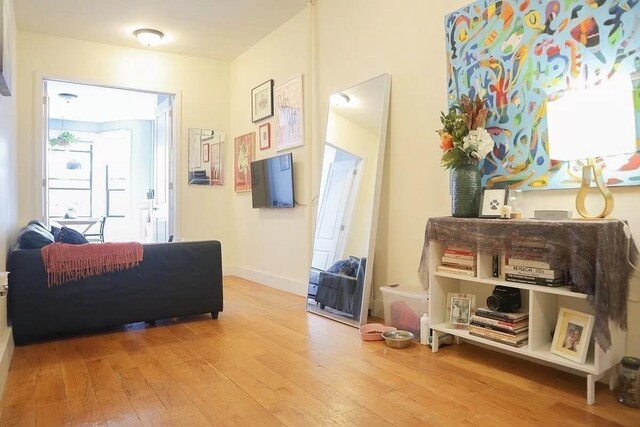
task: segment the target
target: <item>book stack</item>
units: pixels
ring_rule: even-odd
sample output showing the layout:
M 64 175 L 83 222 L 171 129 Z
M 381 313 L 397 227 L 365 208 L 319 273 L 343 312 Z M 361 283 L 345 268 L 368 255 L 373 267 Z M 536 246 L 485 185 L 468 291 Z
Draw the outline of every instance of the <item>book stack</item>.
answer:
M 507 258 L 503 269 L 505 276 L 505 280 L 509 282 L 516 282 L 534 285 L 539 285 L 555 287 L 564 285 L 565 281 L 565 270 L 553 268 L 550 264 L 541 261 L 512 258 Z
M 522 347 L 528 343 L 528 313 L 506 313 L 493 311 L 487 308 L 478 308 L 474 316 L 471 317 L 471 322 L 469 328 L 470 335 L 481 337 L 493 341 L 514 347 Z
M 476 253 L 468 250 L 452 247 L 447 247 L 444 252 L 442 259 L 441 265 L 437 267 L 437 271 L 475 277 L 476 275 Z

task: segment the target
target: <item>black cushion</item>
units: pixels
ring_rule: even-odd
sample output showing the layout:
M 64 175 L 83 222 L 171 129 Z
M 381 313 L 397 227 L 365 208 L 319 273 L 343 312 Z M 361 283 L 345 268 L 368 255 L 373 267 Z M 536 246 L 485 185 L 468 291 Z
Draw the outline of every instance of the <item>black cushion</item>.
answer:
M 90 242 L 85 238 L 83 234 L 73 229 L 66 227 L 62 227 L 58 233 L 55 241 L 64 243 L 73 244 L 85 244 Z
M 49 244 L 54 242 L 54 238 L 52 234 L 37 221 L 33 221 L 21 229 L 18 234 L 18 243 L 21 248 L 26 249 L 40 249 Z
M 60 227 L 52 226 L 51 227 L 51 232 L 54 237 L 54 241 L 58 241 L 59 235 L 59 233 L 61 229 Z

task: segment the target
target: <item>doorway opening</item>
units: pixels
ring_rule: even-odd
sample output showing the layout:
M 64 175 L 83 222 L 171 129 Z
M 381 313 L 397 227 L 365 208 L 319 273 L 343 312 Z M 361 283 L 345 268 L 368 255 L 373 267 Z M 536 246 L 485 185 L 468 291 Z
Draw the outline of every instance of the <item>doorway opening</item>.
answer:
M 175 174 L 175 162 L 173 132 L 173 115 L 174 95 L 84 84 L 48 79 L 43 79 L 45 139 L 43 146 L 44 172 L 42 195 L 45 221 L 50 225 L 73 228 L 85 235 L 89 241 L 112 241 L 166 242 L 174 232 L 175 199 L 173 181 Z

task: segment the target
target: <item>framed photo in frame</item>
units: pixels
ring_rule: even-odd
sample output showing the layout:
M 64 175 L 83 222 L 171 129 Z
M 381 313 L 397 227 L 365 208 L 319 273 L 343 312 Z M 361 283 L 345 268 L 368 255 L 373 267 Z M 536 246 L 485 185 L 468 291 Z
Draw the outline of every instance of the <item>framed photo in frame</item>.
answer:
M 594 316 L 565 308 L 561 308 L 559 312 L 555 330 L 551 347 L 551 352 L 565 358 L 580 364 L 584 364 L 586 360 L 592 333 L 594 321 Z
M 273 92 L 274 81 L 271 79 L 252 89 L 251 93 L 252 109 L 252 122 L 255 123 L 269 117 L 272 117 L 274 113 Z
M 472 317 L 475 313 L 475 295 L 460 293 L 447 293 L 447 317 L 453 328 L 466 329 L 469 325 Z
M 265 150 L 271 148 L 271 136 L 270 123 L 263 123 L 259 128 L 259 142 L 260 150 Z
M 209 163 L 210 157 L 210 144 L 208 143 L 203 143 L 202 148 L 202 162 L 205 163 Z
M 281 84 L 274 88 L 275 118 L 275 146 L 277 151 L 281 151 L 305 145 L 304 144 L 304 125 L 303 102 L 303 82 L 302 75 L 300 74 Z
M 505 189 L 484 189 L 481 200 L 479 218 L 501 218 L 501 209 L 506 204 L 508 191 Z
M 234 190 L 237 192 L 251 191 L 252 187 L 251 170 L 251 163 L 255 157 L 254 153 L 255 141 L 255 131 L 235 138 L 234 143 Z

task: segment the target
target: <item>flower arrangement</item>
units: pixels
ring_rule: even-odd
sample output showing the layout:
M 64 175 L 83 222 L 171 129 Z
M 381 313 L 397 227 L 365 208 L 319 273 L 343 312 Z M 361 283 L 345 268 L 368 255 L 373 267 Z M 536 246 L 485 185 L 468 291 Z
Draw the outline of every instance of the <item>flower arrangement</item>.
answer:
M 459 105 L 452 106 L 446 115 L 443 111 L 440 119 L 443 125 L 442 129 L 437 130 L 441 140 L 440 144 L 443 154 L 441 163 L 446 169 L 458 167 L 467 161 L 476 162 L 484 158 L 494 148 L 494 141 L 485 128 L 490 111 L 485 106 L 485 101 L 477 95 L 473 100 L 463 94 Z

